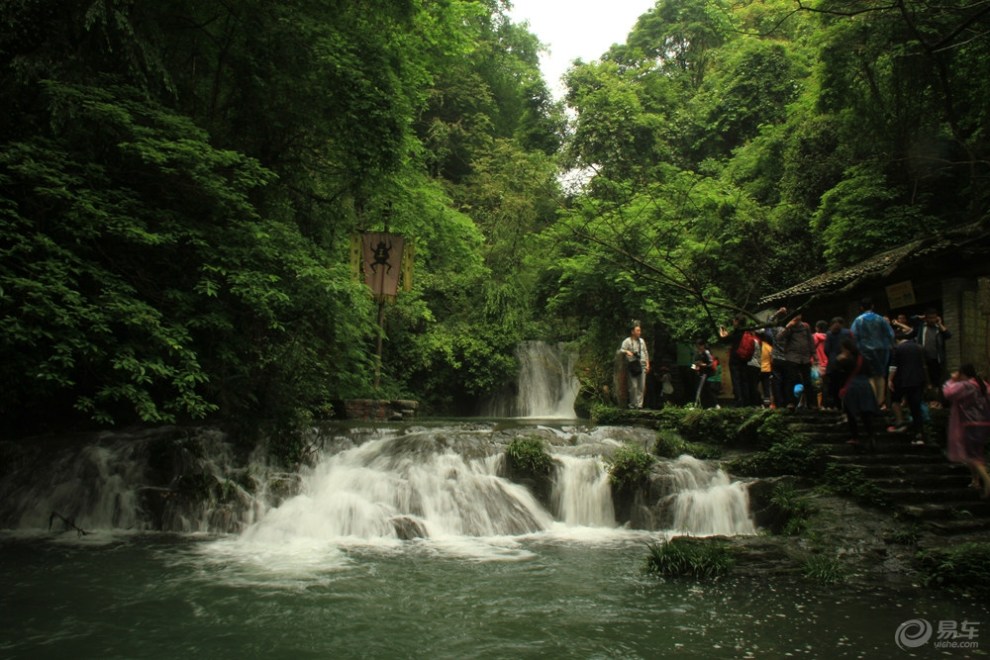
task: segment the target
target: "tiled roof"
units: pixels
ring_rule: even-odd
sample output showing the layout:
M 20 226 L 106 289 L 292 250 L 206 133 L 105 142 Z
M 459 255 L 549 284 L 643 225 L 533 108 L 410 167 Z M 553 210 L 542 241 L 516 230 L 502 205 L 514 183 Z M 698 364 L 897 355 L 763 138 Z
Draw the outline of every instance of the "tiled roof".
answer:
M 813 295 L 825 292 L 838 292 L 845 288 L 850 288 L 864 279 L 889 276 L 902 266 L 936 254 L 945 252 L 973 239 L 975 234 L 977 238 L 987 239 L 988 231 L 976 224 L 947 232 L 942 235 L 918 239 L 875 255 L 857 264 L 832 272 L 825 273 L 811 278 L 789 288 L 764 297 L 758 302 L 762 305 L 771 305 L 785 300 Z

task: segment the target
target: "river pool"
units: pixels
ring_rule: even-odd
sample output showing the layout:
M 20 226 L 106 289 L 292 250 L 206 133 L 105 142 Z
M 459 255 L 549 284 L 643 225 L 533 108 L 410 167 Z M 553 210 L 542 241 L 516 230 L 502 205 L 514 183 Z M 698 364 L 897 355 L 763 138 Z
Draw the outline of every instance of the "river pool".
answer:
M 237 536 L 97 533 L 87 536 L 5 532 L 0 537 L 0 658 L 596 658 L 973 657 L 990 647 L 990 615 L 985 603 L 905 585 L 823 585 L 795 576 L 729 578 L 715 583 L 659 579 L 643 573 L 646 542 L 660 538 L 656 533 L 564 527 L 517 537 L 328 543 L 304 538 L 278 545 L 253 543 Z M 932 627 L 928 641 L 913 640 L 925 622 Z M 939 648 L 940 639 L 956 646 Z

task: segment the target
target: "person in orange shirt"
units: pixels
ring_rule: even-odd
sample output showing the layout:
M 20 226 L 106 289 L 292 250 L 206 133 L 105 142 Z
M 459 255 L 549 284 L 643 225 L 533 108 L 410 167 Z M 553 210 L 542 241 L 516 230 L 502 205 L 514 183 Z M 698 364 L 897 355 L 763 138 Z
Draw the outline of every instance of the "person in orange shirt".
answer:
M 774 398 L 772 384 L 772 376 L 773 370 L 772 366 L 773 338 L 771 333 L 765 332 L 760 335 L 761 356 L 760 354 L 760 382 L 762 391 L 763 405 L 773 408 L 777 407 L 777 403 Z

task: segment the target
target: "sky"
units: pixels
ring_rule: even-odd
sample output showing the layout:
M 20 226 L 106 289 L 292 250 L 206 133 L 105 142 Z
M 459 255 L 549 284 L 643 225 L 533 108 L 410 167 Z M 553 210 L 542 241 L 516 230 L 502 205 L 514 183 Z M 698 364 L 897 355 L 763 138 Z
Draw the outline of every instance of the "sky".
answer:
M 541 71 L 555 98 L 562 99 L 563 89 L 560 78 L 570 66 L 574 59 L 579 58 L 586 62 L 596 60 L 615 43 L 624 43 L 639 16 L 645 13 L 654 6 L 656 0 L 511 0 L 513 7 L 509 14 L 514 23 L 529 22 L 529 28 L 551 52 L 540 54 Z

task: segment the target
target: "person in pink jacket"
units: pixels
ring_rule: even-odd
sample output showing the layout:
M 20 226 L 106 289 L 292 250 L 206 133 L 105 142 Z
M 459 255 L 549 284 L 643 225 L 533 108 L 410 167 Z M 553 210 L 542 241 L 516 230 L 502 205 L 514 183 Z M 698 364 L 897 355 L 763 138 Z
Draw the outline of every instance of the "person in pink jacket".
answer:
M 957 371 L 952 373 L 950 378 L 943 386 L 943 395 L 951 404 L 948 432 L 948 458 L 952 461 L 967 464 L 972 474 L 971 487 L 981 489 L 981 497 L 985 499 L 990 498 L 990 479 L 985 462 L 985 446 L 990 427 L 990 402 L 988 398 L 987 383 L 977 375 L 973 364 L 965 364 Z

